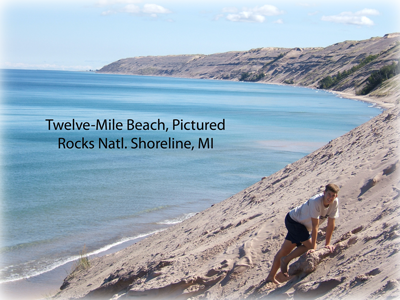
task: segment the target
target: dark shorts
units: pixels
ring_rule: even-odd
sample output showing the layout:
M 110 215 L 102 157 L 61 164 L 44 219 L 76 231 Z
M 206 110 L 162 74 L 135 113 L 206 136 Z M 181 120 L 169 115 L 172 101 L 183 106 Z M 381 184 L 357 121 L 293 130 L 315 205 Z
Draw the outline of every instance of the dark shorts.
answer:
M 285 225 L 288 231 L 287 235 L 285 239 L 290 241 L 298 246 L 299 246 L 305 241 L 311 238 L 311 235 L 305 226 L 293 220 L 288 213 L 286 216 L 285 221 Z

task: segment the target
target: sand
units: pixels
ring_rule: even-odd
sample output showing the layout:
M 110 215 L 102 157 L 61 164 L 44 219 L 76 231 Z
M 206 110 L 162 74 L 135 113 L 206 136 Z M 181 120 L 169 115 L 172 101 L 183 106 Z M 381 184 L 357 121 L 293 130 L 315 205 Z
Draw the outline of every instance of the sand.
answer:
M 332 93 L 334 93 L 340 97 L 351 99 L 359 101 L 367 102 L 379 107 L 386 109 L 392 108 L 396 106 L 396 102 L 399 96 L 395 95 L 394 95 L 386 97 L 376 98 L 378 97 L 372 97 L 368 95 L 364 96 L 358 96 L 348 92 L 341 92 L 335 91 Z
M 399 250 L 400 246 L 399 211 L 399 198 L 400 194 L 398 145 L 399 129 L 399 108 L 393 107 L 367 122 L 272 175 L 261 179 L 255 184 L 183 222 L 151 236 L 118 252 L 91 260 L 90 268 L 73 272 L 65 280 L 61 291 L 56 295 L 55 299 L 74 299 L 83 297 L 90 299 L 192 299 L 390 299 L 400 297 Z M 324 248 L 325 225 L 320 226 L 317 251 L 310 255 L 301 257 L 289 266 L 290 279 L 285 281 L 282 274 L 278 274 L 279 285 L 265 282 L 275 254 L 284 240 L 286 233 L 284 218 L 288 211 L 322 190 L 329 181 L 338 184 L 341 188 L 339 195 L 340 216 L 337 220 L 332 242 L 336 247 L 334 253 L 330 254 Z M 392 101 L 387 107 L 395 106 Z

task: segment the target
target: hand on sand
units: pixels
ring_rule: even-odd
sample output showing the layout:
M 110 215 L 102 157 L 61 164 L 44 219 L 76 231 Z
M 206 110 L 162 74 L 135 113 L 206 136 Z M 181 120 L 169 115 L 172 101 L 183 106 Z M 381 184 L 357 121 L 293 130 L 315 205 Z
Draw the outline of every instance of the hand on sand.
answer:
M 314 252 L 315 250 L 316 249 L 311 249 L 306 252 L 307 255 Z
M 325 248 L 329 249 L 330 253 L 334 253 L 333 252 L 335 248 L 335 246 L 331 245 L 326 245 Z

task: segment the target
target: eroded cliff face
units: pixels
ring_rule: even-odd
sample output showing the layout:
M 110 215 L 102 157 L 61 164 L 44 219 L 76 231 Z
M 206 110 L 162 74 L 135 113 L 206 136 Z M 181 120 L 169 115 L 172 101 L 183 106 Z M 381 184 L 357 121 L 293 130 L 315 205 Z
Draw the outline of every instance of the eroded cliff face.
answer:
M 290 84 L 311 87 L 318 87 L 318 82 L 325 77 L 335 75 L 339 72 L 347 71 L 358 65 L 367 57 L 371 55 L 377 55 L 377 57 L 342 80 L 330 89 L 353 93 L 365 86 L 366 80 L 372 72 L 399 60 L 400 55 L 400 33 L 395 33 L 360 41 L 346 41 L 323 48 L 260 48 L 247 51 L 236 51 L 206 55 L 149 56 L 122 59 L 105 66 L 97 72 L 104 73 L 110 73 L 140 75 L 167 76 L 191 78 L 254 81 L 269 83 Z M 383 96 L 390 94 L 392 89 Z

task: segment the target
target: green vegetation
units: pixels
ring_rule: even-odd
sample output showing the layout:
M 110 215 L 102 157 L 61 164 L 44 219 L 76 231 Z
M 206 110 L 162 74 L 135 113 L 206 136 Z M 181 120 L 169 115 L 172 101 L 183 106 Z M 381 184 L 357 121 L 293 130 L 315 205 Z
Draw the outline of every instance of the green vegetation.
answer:
M 239 80 L 240 81 L 246 81 L 246 79 L 248 79 L 250 77 L 251 73 L 247 72 L 243 72 L 240 77 Z
M 265 77 L 265 73 L 263 72 L 259 72 L 258 74 L 249 72 L 244 72 L 240 74 L 239 81 L 248 81 L 255 82 L 260 80 Z M 265 64 L 261 69 L 261 70 L 265 68 L 267 66 L 275 62 L 280 59 L 286 55 L 286 53 L 281 53 L 275 58 L 271 61 Z
M 86 246 L 84 246 L 82 251 L 80 253 L 80 257 L 76 263 L 75 264 L 73 273 L 74 272 L 80 270 L 85 270 L 89 268 L 90 267 L 90 263 L 87 254 Z
M 253 48 L 247 51 L 247 53 L 258 52 L 264 48 L 260 47 L 258 48 Z
M 263 68 L 264 68 L 269 65 L 272 64 L 280 59 L 286 55 L 288 53 L 283 53 L 279 54 L 276 58 L 269 62 L 264 65 Z
M 287 84 L 294 84 L 294 83 L 293 79 L 289 80 L 285 80 L 284 83 Z
M 256 74 L 248 72 L 243 72 L 240 77 L 239 80 L 240 81 L 249 81 L 253 82 L 261 80 L 266 75 L 263 72 Z
M 378 57 L 380 55 L 369 55 L 361 61 L 358 65 L 354 66 L 350 69 L 342 72 L 342 73 L 338 72 L 336 75 L 332 76 L 328 76 L 319 81 L 319 88 L 322 89 L 328 89 L 333 86 L 337 84 L 340 81 L 358 70 Z
M 379 85 L 383 83 L 383 82 L 400 73 L 400 60 L 396 63 L 394 62 L 390 65 L 385 66 L 376 71 L 373 71 L 366 81 L 366 85 L 361 91 L 357 91 L 357 93 L 355 94 L 361 95 L 365 95 L 369 93 Z

